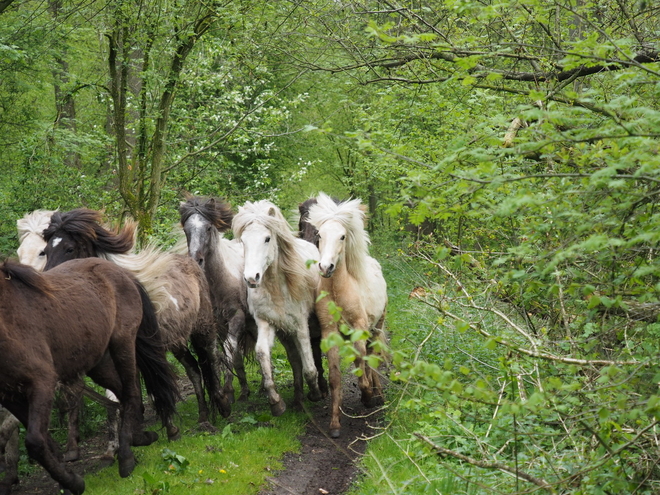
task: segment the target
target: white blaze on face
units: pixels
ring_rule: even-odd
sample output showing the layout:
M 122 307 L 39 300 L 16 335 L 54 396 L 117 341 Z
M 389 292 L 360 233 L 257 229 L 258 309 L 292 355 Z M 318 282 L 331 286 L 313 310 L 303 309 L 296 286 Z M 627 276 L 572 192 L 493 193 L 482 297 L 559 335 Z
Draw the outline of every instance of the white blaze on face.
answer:
M 202 249 L 202 244 L 201 239 L 202 235 L 205 231 L 205 223 L 202 216 L 197 213 L 190 217 L 186 223 L 189 228 L 189 243 L 188 250 L 190 255 L 193 256 L 199 254 Z
M 170 295 L 170 299 L 174 305 L 177 311 L 181 310 L 180 309 L 178 304 L 178 300 L 174 297 Z
M 52 247 L 54 248 L 58 246 L 61 243 L 62 239 L 61 237 L 57 237 L 53 239 L 52 243 Z

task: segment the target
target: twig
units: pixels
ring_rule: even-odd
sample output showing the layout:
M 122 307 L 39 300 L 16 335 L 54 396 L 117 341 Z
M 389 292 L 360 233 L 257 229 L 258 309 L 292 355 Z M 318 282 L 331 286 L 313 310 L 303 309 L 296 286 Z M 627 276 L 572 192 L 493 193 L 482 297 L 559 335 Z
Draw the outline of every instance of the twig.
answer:
M 535 477 L 527 473 L 514 469 L 507 465 L 496 461 L 480 461 L 443 447 L 436 444 L 429 438 L 418 433 L 414 433 L 415 436 L 430 446 L 440 455 L 448 455 L 456 458 L 475 466 L 488 469 L 495 469 L 507 472 L 547 490 L 555 492 L 554 488 L 546 481 L 540 478 Z

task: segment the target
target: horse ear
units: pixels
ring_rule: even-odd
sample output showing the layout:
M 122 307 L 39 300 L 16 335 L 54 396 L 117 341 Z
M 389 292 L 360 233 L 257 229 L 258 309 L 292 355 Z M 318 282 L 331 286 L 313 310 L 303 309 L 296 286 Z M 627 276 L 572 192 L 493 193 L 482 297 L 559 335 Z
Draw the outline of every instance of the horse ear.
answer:
M 215 207 L 216 201 L 213 197 L 208 200 L 207 205 L 211 207 Z
M 271 206 L 268 211 L 268 215 L 272 217 L 275 217 L 276 215 L 276 211 L 275 207 Z

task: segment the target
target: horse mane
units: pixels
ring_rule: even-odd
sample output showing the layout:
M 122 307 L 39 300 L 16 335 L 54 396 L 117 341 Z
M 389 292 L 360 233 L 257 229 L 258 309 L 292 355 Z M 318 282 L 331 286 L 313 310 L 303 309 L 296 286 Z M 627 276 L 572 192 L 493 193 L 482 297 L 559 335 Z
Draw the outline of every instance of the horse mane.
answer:
M 338 221 L 347 231 L 344 250 L 347 271 L 359 282 L 367 281 L 366 272 L 370 241 L 369 236 L 365 229 L 366 217 L 366 207 L 362 205 L 360 199 L 353 199 L 337 203 L 328 195 L 320 192 L 316 204 L 311 206 L 309 212 L 309 222 L 318 229 L 326 222 L 330 220 Z
M 31 289 L 49 296 L 52 292 L 53 288 L 46 278 L 43 277 L 42 274 L 30 266 L 21 264 L 16 261 L 7 259 L 0 266 L 3 278 L 13 283 L 18 282 Z
M 181 216 L 181 224 L 184 225 L 193 214 L 198 213 L 214 225 L 219 232 L 224 232 L 230 229 L 232 223 L 233 215 L 230 205 L 214 198 L 209 198 L 198 196 L 188 197 L 186 202 L 182 202 L 179 207 L 179 212 Z
M 271 231 L 272 237 L 276 240 L 279 252 L 278 261 L 280 270 L 284 274 L 288 290 L 293 300 L 302 300 L 308 297 L 309 291 L 315 287 L 314 279 L 311 271 L 305 265 L 306 260 L 302 260 L 296 249 L 296 237 L 287 221 L 279 208 L 269 201 L 262 200 L 257 202 L 247 201 L 233 218 L 232 227 L 237 238 L 241 237 L 243 232 L 250 224 L 257 223 L 263 225 Z
M 176 254 L 162 250 L 155 245 L 151 244 L 147 244 L 139 253 L 123 254 L 115 254 L 107 253 L 104 257 L 119 266 L 133 273 L 148 293 L 156 312 L 159 313 L 169 305 L 171 296 L 170 293 L 171 288 L 170 283 L 162 274 L 166 273 L 167 269 L 176 263 Z
M 126 254 L 133 248 L 135 241 L 135 236 L 137 225 L 134 221 L 128 221 L 119 232 L 114 232 L 107 229 L 101 224 L 102 218 L 101 212 L 85 208 L 78 208 L 63 213 L 55 212 L 51 219 L 50 224 L 43 234 L 47 243 L 59 231 L 65 232 L 81 242 L 91 243 L 99 254 Z
M 26 214 L 20 219 L 16 221 L 19 239 L 19 242 L 23 242 L 26 237 L 30 234 L 34 234 L 43 237 L 43 232 L 48 226 L 51 220 L 52 215 L 54 214 L 56 210 L 36 210 Z

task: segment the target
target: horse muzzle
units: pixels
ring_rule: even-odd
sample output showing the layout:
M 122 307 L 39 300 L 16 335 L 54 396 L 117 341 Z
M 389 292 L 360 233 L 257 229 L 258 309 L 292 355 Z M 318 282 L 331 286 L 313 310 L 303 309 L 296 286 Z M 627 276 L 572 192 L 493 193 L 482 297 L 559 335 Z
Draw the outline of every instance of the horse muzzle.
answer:
M 322 277 L 326 278 L 330 278 L 333 274 L 335 270 L 335 266 L 336 265 L 332 264 L 328 267 L 323 267 L 319 265 L 320 273 Z

